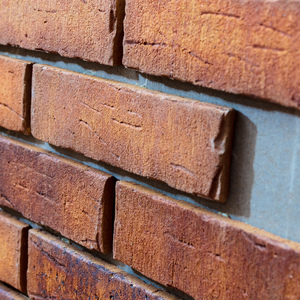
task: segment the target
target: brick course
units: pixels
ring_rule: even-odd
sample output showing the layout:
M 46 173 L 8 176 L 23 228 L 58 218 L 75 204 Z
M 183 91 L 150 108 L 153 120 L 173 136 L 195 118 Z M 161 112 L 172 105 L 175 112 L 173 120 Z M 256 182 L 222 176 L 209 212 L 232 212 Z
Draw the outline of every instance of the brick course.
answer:
M 103 161 L 133 173 L 165 182 L 170 186 L 186 192 L 223 202 L 227 199 L 228 191 L 231 147 L 233 134 L 234 110 L 224 107 L 201 103 L 201 102 L 155 92 L 128 85 L 84 75 L 47 66 L 35 65 L 33 72 L 32 127 L 32 134 L 37 138 L 57 146 L 72 149 L 94 159 Z
M 0 204 L 13 209 L 21 213 L 28 219 L 51 228 L 65 236 L 86 247 L 106 253 L 111 252 L 114 197 L 114 179 L 107 174 L 67 159 L 50 154 L 43 150 L 33 146 L 0 136 L 0 183 Z
M 35 229 L 30 231 L 29 241 L 28 291 L 29 297 L 35 300 L 53 298 L 64 299 L 135 299 L 163 300 L 161 299 L 176 300 L 174 297 L 158 290 L 129 275 L 114 266 L 77 249 L 61 241 L 57 238 L 45 232 Z
M 32 50 L 41 50 L 58 53 L 63 56 L 70 57 L 76 57 L 109 65 L 120 64 L 122 55 L 122 21 L 124 13 L 124 0 L 104 0 L 100 1 L 94 0 L 54 0 L 50 1 L 46 0 L 28 1 L 12 1 L 0 0 L 1 11 L 0 28 L 0 43 L 5 45 L 9 44 Z
M 27 243 L 28 231 L 30 226 L 20 221 L 8 214 L 0 210 L 0 280 L 23 292 L 26 292 L 26 279 L 27 257 Z
M 126 7 L 123 65 L 134 68 L 146 73 L 161 76 L 166 76 L 206 87 L 238 94 L 253 95 L 282 105 L 300 108 L 300 17 L 300 1 L 269 1 L 265 0 L 253 1 L 228 0 L 211 2 L 206 0 L 192 1 L 179 0 L 170 2 L 166 0 L 159 1 L 127 0 Z
M 300 299 L 300 244 L 283 239 L 251 226 L 211 212 L 183 201 L 176 200 L 137 184 L 117 180 L 110 175 L 76 162 L 88 160 L 78 153 L 95 160 L 119 178 L 136 181 L 172 193 L 189 201 L 200 201 L 201 205 L 232 213 L 234 217 L 265 226 L 273 231 L 300 240 L 294 227 L 298 168 L 297 151 L 299 111 L 268 105 L 255 98 L 298 109 L 300 105 L 300 0 L 226 0 L 222 1 L 110 0 L 46 0 L 24 1 L 0 0 L 0 52 L 12 56 L 29 58 L 32 62 L 0 55 L 0 147 L 0 300 L 28 300 L 27 291 L 32 300 L 53 299 L 97 299 L 176 300 L 167 290 L 185 299 L 216 299 L 220 300 L 261 299 Z M 220 202 L 226 202 L 229 188 L 231 146 L 233 139 L 235 111 L 230 108 L 209 104 L 84 74 L 86 73 L 133 82 L 157 89 L 219 103 L 226 103 L 239 109 L 234 151 L 234 172 L 231 182 L 236 185 L 226 206 L 209 203 L 192 195 Z M 286 191 L 286 201 L 281 204 L 279 196 L 273 198 L 278 183 L 278 192 Z M 200 86 L 253 97 L 240 97 L 198 87 Z M 46 151 L 41 147 L 68 154 L 70 160 Z M 76 70 L 80 73 L 39 64 L 43 62 Z M 186 84 L 154 77 L 147 74 L 166 77 L 195 84 Z M 123 21 L 126 5 L 126 14 L 123 38 Z M 130 70 L 125 67 L 137 69 L 146 75 Z M 152 283 L 146 284 L 137 277 Z M 286 210 L 278 212 L 284 205 Z
M 30 300 L 26 296 L 20 293 L 16 292 L 16 291 L 9 288 L 5 285 L 0 282 L 0 299 L 3 300 Z
M 19 131 L 28 134 L 30 131 L 30 100 L 31 78 L 32 63 L 25 61 L 11 58 L 4 56 L 0 56 L 0 126 L 10 130 Z
M 300 245 L 277 237 L 240 222 L 231 220 L 184 202 L 180 202 L 133 183 L 118 182 L 116 189 L 116 213 L 113 254 L 114 258 L 123 262 L 150 278 L 165 285 L 181 290 L 197 299 L 300 299 Z

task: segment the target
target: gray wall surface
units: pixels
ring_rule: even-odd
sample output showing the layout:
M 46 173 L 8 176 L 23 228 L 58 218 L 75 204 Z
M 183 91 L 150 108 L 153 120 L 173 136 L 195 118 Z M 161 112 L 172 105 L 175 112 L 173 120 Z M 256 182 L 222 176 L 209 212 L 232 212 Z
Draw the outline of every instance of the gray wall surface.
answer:
M 300 112 L 263 101 L 244 96 L 239 96 L 194 86 L 190 84 L 159 77 L 150 76 L 122 67 L 109 67 L 74 59 L 63 58 L 58 55 L 29 51 L 0 45 L 0 54 L 44 64 L 50 65 L 86 74 L 141 86 L 146 88 L 201 101 L 234 108 L 237 112 L 232 159 L 229 200 L 224 204 L 220 204 L 179 192 L 159 182 L 150 181 L 96 161 L 89 159 L 70 151 L 64 150 L 22 135 L 2 129 L 3 134 L 27 141 L 55 153 L 73 158 L 86 164 L 112 174 L 119 179 L 137 182 L 155 189 L 177 199 L 181 199 L 255 226 L 285 238 L 300 242 L 300 175 Z

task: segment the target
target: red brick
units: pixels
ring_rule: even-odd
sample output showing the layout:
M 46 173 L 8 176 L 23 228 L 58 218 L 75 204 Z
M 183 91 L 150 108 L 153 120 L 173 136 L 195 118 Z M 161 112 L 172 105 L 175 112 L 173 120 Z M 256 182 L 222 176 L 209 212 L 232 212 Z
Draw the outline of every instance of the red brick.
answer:
M 50 227 L 64 236 L 86 247 L 106 253 L 111 252 L 114 196 L 114 179 L 109 175 L 76 162 L 52 155 L 42 149 L 9 139 L 0 136 L 0 204 L 13 209 L 21 213 L 27 218 L 37 223 Z
M 0 280 L 23 292 L 26 292 L 26 279 L 27 257 L 27 242 L 29 226 L 6 213 L 0 210 Z M 0 288 L 1 291 L 1 285 Z
M 30 62 L 25 61 L 2 56 L 0 56 L 0 126 L 12 130 L 22 132 L 26 134 L 30 132 L 29 124 L 30 118 L 30 98 L 32 66 Z
M 157 289 L 127 274 L 116 267 L 61 241 L 57 238 L 45 232 L 35 229 L 30 231 L 29 240 L 28 290 L 29 297 L 36 300 L 52 298 L 57 299 L 134 299 L 147 299 L 151 300 L 166 299 L 174 300 L 176 298 L 162 292 L 157 292 Z
M 171 2 L 166 0 L 159 1 L 127 0 L 126 5 L 126 14 L 124 26 L 124 55 L 123 62 L 125 66 L 137 69 L 143 72 L 160 76 L 166 76 L 202 86 L 238 94 L 252 95 L 287 106 L 300 108 L 300 17 L 300 2 L 289 0 L 271 1 L 267 0 L 247 1 L 236 0 L 210 1 L 205 0 L 193 1 L 180 0 Z
M 0 0 L 1 9 L 0 30 L 0 44 L 9 45 L 15 45 L 26 49 L 35 50 L 41 50 L 58 53 L 63 56 L 68 57 L 73 57 L 105 64 L 112 65 L 121 63 L 122 51 L 122 21 L 124 14 L 124 0 L 54 0 L 50 1 L 46 0 L 28 1 L 12 1 Z
M 222 202 L 226 200 L 228 192 L 231 144 L 233 132 L 234 110 L 227 108 L 151 91 L 133 86 L 114 82 L 42 65 L 35 65 L 33 72 L 33 85 L 34 95 L 32 101 L 32 134 L 37 138 L 57 146 L 72 149 L 94 159 L 99 160 L 133 173 L 165 182 L 170 186 L 180 190 Z
M 240 222 L 223 217 L 187 203 L 178 201 L 132 183 L 118 182 L 116 190 L 116 212 L 114 242 L 114 258 L 123 262 L 150 278 L 165 285 L 181 290 L 197 299 L 300 299 L 300 245 L 296 243 L 282 239 L 273 235 Z
M 5 285 L 0 282 L 0 299 L 3 300 L 30 300 L 26 296 L 9 288 Z

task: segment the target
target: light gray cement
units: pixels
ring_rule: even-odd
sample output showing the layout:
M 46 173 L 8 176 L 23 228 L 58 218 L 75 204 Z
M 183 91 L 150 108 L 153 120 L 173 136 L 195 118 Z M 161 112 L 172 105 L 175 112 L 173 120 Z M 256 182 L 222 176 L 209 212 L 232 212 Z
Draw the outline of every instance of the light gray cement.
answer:
M 31 143 L 38 143 L 40 147 L 61 155 L 72 157 L 86 164 L 113 174 L 118 179 L 133 181 L 149 186 L 177 199 L 181 199 L 220 213 L 268 231 L 285 238 L 300 242 L 300 126 L 300 113 L 293 110 L 248 97 L 219 92 L 164 78 L 146 75 L 123 67 L 109 67 L 74 59 L 68 59 L 52 54 L 38 53 L 10 47 L 0 46 L 0 54 L 44 64 L 50 65 L 82 73 L 132 84 L 159 91 L 210 103 L 231 107 L 237 110 L 236 126 L 233 148 L 229 199 L 226 204 L 220 204 L 183 194 L 160 183 L 152 182 L 98 162 L 86 158 L 69 151 L 65 151 L 31 138 L 25 138 Z M 3 131 L 3 133 L 24 140 L 23 136 L 11 132 Z

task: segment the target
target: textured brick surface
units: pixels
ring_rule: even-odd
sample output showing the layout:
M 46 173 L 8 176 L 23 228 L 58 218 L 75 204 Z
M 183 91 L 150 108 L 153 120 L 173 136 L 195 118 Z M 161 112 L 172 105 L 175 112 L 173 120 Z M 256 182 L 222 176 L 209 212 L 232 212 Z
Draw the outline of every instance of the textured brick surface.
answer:
M 0 44 L 8 45 L 15 45 L 26 49 L 56 52 L 63 56 L 70 57 L 78 57 L 87 60 L 94 61 L 110 65 L 121 63 L 122 52 L 121 39 L 122 20 L 124 13 L 124 0 L 58 0 L 14 1 L 0 0 L 1 13 L 0 26 Z
M 215 1 L 200 0 L 196 1 L 177 0 L 179 1 L 127 0 L 126 5 L 124 48 L 123 63 L 129 67 L 138 69 L 143 72 L 158 75 L 162 75 L 199 85 L 229 92 L 258 96 L 287 106 L 300 107 L 300 10 L 300 2 L 291 0 L 270 1 L 266 0 L 250 1 L 233 0 Z
M 139 175 L 148 177 L 166 182 L 170 186 L 186 192 L 198 195 L 219 201 L 226 201 L 228 190 L 231 145 L 233 132 L 234 111 L 228 108 L 206 104 L 200 102 L 159 93 L 128 85 L 118 83 L 55 68 L 35 64 L 33 72 L 33 84 L 34 96 L 32 100 L 32 133 L 37 138 L 60 147 L 70 148 L 87 156 L 121 168 Z
M 23 292 L 27 291 L 26 290 L 26 278 L 27 256 L 27 242 L 29 226 L 6 213 L 0 211 L 0 280 L 6 283 Z M 0 288 L 1 291 L 1 285 Z
M 33 221 L 50 227 L 63 235 L 88 248 L 99 250 L 105 253 L 111 251 L 114 185 L 114 179 L 109 175 L 78 163 L 49 154 L 41 149 L 6 138 L 0 136 L 0 204 L 13 209 L 21 213 L 27 218 Z
M 18 131 L 29 134 L 30 108 L 31 73 L 32 67 L 30 62 L 9 58 L 4 56 L 0 56 L 0 126 L 12 130 Z
M 0 282 L 0 299 L 3 300 L 28 300 L 30 299 L 20 293 L 17 292 L 9 288 L 5 285 Z
M 28 291 L 29 297 L 36 300 L 45 299 L 112 299 L 147 299 L 151 300 L 166 299 L 176 299 L 162 292 L 157 292 L 156 288 L 147 285 L 139 280 L 128 275 L 116 267 L 64 243 L 57 238 L 45 232 L 36 229 L 30 230 L 29 239 Z
M 193 206 L 187 203 L 180 202 L 132 183 L 118 182 L 116 192 L 116 211 L 114 245 L 114 258 L 124 262 L 143 274 L 163 284 L 182 290 L 196 299 L 300 299 L 300 245 L 277 237 L 245 224 L 225 218 Z

